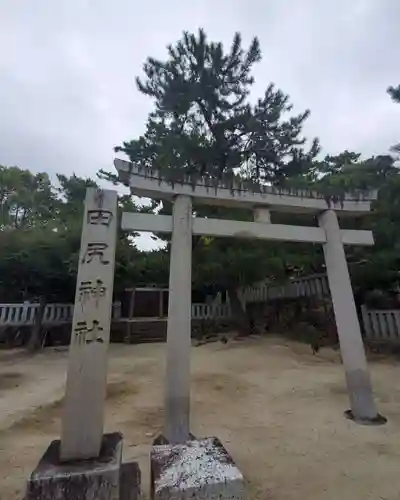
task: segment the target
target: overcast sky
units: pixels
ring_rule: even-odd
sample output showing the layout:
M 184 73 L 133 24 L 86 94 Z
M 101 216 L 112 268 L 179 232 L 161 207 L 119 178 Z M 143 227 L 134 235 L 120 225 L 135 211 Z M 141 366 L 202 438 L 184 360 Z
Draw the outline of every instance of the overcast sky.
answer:
M 163 57 L 166 45 L 177 40 L 183 30 L 193 31 L 203 26 L 210 38 L 229 44 L 235 31 L 241 31 L 246 45 L 255 34 L 260 39 L 263 56 L 255 71 L 255 93 L 260 95 L 271 81 L 290 95 L 296 111 L 310 108 L 311 112 L 305 131 L 309 137 L 319 136 L 325 153 L 336 153 L 348 148 L 367 155 L 383 153 L 400 139 L 400 105 L 394 105 L 386 93 L 386 87 L 400 83 L 400 0 L 201 0 L 190 2 L 182 0 L 0 0 L 0 165 L 16 165 L 36 171 L 59 172 L 93 176 L 101 168 L 112 169 L 113 147 L 142 133 L 151 101 L 135 90 L 134 77 L 141 74 L 142 63 L 148 55 Z

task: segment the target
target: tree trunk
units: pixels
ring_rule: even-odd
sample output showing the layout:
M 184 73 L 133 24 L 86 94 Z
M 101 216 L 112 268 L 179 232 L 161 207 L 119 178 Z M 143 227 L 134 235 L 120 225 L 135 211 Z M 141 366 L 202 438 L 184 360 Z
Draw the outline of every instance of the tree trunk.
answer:
M 239 298 L 237 289 L 235 287 L 231 287 L 227 289 L 228 294 L 231 308 L 232 316 L 235 327 L 238 331 L 240 335 L 248 335 L 251 333 L 251 329 L 250 320 L 245 309 L 243 308 L 242 303 Z
M 28 350 L 32 352 L 38 350 L 41 344 L 41 335 L 43 318 L 46 305 L 46 300 L 44 296 L 39 297 L 39 306 L 36 310 L 34 321 L 30 338 L 28 344 Z

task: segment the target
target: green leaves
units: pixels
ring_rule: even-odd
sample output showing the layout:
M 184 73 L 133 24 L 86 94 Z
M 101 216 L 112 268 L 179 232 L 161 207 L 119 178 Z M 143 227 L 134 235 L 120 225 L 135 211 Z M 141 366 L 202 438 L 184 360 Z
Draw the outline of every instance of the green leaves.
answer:
M 241 179 L 253 187 L 262 183 L 284 185 L 294 179 L 299 183 L 312 167 L 312 162 L 319 150 L 319 142 L 315 139 L 309 148 L 304 147 L 305 139 L 301 133 L 304 122 L 309 115 L 309 110 L 291 117 L 292 106 L 287 95 L 272 84 L 268 85 L 262 97 L 254 104 L 249 98 L 254 79 L 252 72 L 255 64 L 262 59 L 258 38 L 254 38 L 248 48 L 244 48 L 240 33 L 235 34 L 228 50 L 221 43 L 209 40 L 203 29 L 196 34 L 187 32 L 175 44 L 168 46 L 168 56 L 162 61 L 149 56 L 143 67 L 144 77 L 137 79 L 138 90 L 154 100 L 154 109 L 149 115 L 144 135 L 117 146 L 116 150 L 126 153 L 134 164 L 145 170 L 157 169 L 172 185 L 189 176 L 194 186 L 200 177 L 212 186 L 222 179 L 231 185 L 234 179 Z M 194 282 L 199 283 L 221 284 L 231 287 L 252 283 L 273 274 L 281 278 L 288 262 L 274 245 L 259 242 L 211 239 L 206 242 L 200 239 L 194 243 Z M 195 208 L 197 216 L 206 216 L 252 220 L 251 212 L 200 206 Z M 163 203 L 162 213 L 171 213 L 170 204 Z
M 0 285 L 1 295 L 7 297 L 6 301 L 31 299 L 43 295 L 49 299 L 62 301 L 69 300 L 75 289 L 74 268 L 72 261 L 72 257 L 79 248 L 79 235 L 61 235 L 51 229 L 45 228 L 30 228 L 26 229 L 3 230 L 0 234 Z
M 192 177 L 194 184 L 201 176 L 219 180 L 226 173 L 237 173 L 240 169 L 241 175 L 256 182 L 271 182 L 280 184 L 288 177 L 305 172 L 310 166 L 310 161 L 318 152 L 318 140 L 314 141 L 310 150 L 303 151 L 305 139 L 300 135 L 303 123 L 309 115 L 309 111 L 291 117 L 286 116 L 292 109 L 288 96 L 271 84 L 267 88 L 263 97 L 254 106 L 248 99 L 254 80 L 252 73 L 254 65 L 262 59 L 258 39 L 254 38 L 246 51 L 243 47 L 240 33 L 235 34 L 230 49 L 226 51 L 221 42 L 209 41 L 204 31 L 200 29 L 197 34 L 185 32 L 175 45 L 168 46 L 168 59 L 159 61 L 149 56 L 143 67 L 145 78 L 137 78 L 138 90 L 156 100 L 154 110 L 149 114 L 145 134 L 116 148 L 128 155 L 133 163 L 145 169 L 157 169 L 173 183 L 188 175 Z
M 375 241 L 375 246 L 362 248 L 352 247 L 347 249 L 347 256 L 354 286 L 357 292 L 376 288 L 389 289 L 397 285 L 400 279 L 399 271 L 400 267 L 400 179 L 399 170 L 395 166 L 395 159 L 388 155 L 382 155 L 363 160 L 359 153 L 345 151 L 337 156 L 327 156 L 324 161 L 317 164 L 315 168 L 315 176 L 314 184 L 328 196 L 343 197 L 345 193 L 352 193 L 356 196 L 363 190 L 378 189 L 378 198 L 373 204 L 371 214 L 358 222 L 352 222 L 360 229 L 372 229 Z M 346 227 L 346 222 L 342 221 L 342 226 Z
M 33 174 L 27 170 L 23 170 L 16 167 L 6 167 L 0 165 L 0 228 L 21 228 L 42 227 L 47 224 L 55 207 L 56 201 L 56 197 L 55 192 L 51 185 L 48 175 L 44 173 Z
M 392 99 L 395 103 L 400 103 L 400 85 L 399 85 L 395 87 L 391 86 L 387 89 L 387 91 Z M 392 145 L 391 149 L 393 152 L 398 153 L 400 152 L 400 144 L 397 144 L 393 146 Z
M 395 87 L 391 86 L 388 87 L 387 91 L 394 102 L 399 103 L 400 103 L 400 85 L 399 85 Z
M 46 174 L 35 174 L 17 167 L 0 167 L 0 190 L 1 212 L 0 241 L 0 300 L 23 300 L 44 296 L 47 300 L 66 301 L 73 301 L 75 289 L 75 279 L 78 263 L 84 202 L 87 187 L 97 187 L 96 181 L 75 176 L 57 175 L 58 184 L 53 186 Z M 131 284 L 135 278 L 135 264 L 141 255 L 132 242 L 131 235 L 119 230 L 116 254 L 116 290 L 121 291 L 125 283 Z M 136 207 L 130 196 L 123 195 L 119 196 L 119 214 L 124 210 L 135 211 Z

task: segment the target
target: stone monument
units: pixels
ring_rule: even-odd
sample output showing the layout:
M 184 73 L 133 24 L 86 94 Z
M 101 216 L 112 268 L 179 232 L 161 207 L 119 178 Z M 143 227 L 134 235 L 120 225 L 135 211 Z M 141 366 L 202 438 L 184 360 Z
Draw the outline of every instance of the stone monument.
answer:
M 86 194 L 74 311 L 69 354 L 66 390 L 62 422 L 62 438 L 52 442 L 28 480 L 26 495 L 27 500 L 135 500 L 140 495 L 140 471 L 136 463 L 122 464 L 122 449 L 123 439 L 120 433 L 103 434 L 104 408 L 107 380 L 107 352 L 109 344 L 113 289 L 117 222 L 117 193 L 113 191 L 88 188 Z

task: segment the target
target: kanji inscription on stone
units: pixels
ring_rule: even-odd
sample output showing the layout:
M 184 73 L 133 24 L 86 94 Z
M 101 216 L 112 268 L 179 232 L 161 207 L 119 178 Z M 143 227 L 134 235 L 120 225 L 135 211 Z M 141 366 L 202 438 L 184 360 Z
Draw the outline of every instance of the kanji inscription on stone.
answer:
M 73 333 L 75 336 L 75 342 L 79 344 L 89 344 L 93 342 L 97 342 L 101 343 L 105 342 L 102 336 L 103 329 L 98 320 L 93 320 L 92 325 L 88 324 L 86 320 L 77 322 Z
M 87 223 L 93 225 L 97 225 L 99 224 L 104 225 L 108 227 L 110 224 L 113 218 L 113 214 L 112 212 L 108 210 L 99 209 L 95 209 L 93 210 L 89 210 L 87 216 Z
M 95 280 L 82 281 L 79 285 L 78 290 L 78 297 L 80 302 L 84 305 L 93 298 L 97 306 L 99 298 L 104 297 L 106 291 L 106 287 L 101 279 L 98 278 Z
M 61 460 L 89 459 L 99 455 L 103 433 L 104 405 L 106 386 L 106 372 L 107 350 L 109 342 L 112 304 L 117 224 L 117 193 L 113 191 L 88 188 L 85 203 L 77 280 L 75 304 L 71 336 L 66 391 L 62 424 L 61 449 Z
M 107 265 L 109 262 L 104 256 L 105 253 L 108 247 L 107 243 L 94 242 L 90 242 L 86 244 L 86 249 L 82 258 L 81 264 L 86 264 L 86 263 L 90 264 L 96 258 L 98 259 L 99 263 Z

